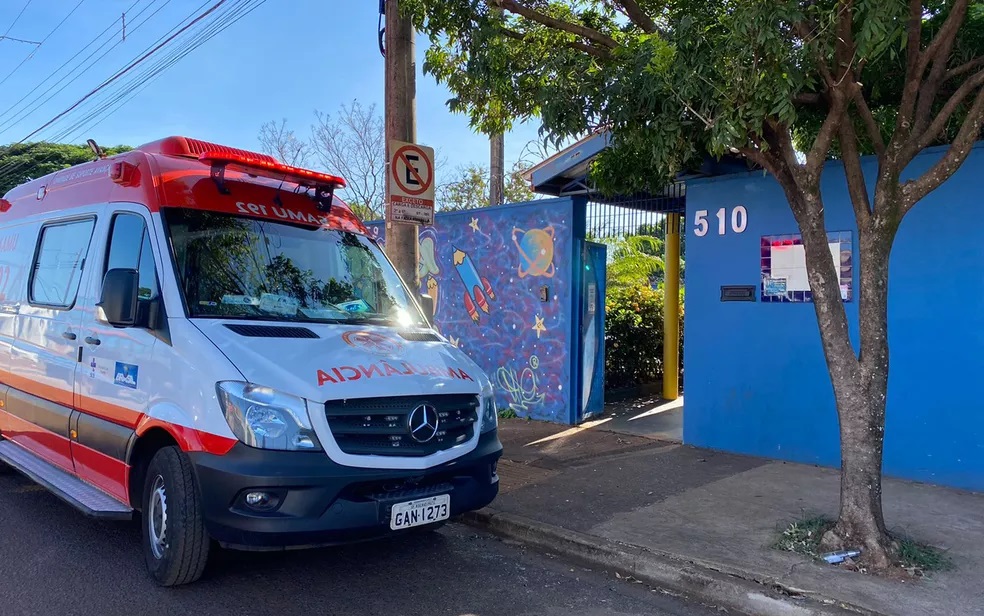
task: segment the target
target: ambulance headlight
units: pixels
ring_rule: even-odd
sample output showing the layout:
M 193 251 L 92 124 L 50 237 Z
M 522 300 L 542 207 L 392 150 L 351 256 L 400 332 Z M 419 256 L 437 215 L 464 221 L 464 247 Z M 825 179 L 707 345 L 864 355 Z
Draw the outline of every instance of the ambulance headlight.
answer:
M 482 418 L 481 433 L 485 433 L 497 429 L 498 412 L 495 401 L 494 392 L 489 392 L 482 395 Z
M 265 449 L 297 451 L 317 451 L 322 449 L 311 425 L 306 403 L 303 399 L 268 388 L 245 382 L 226 381 L 217 384 L 216 389 L 222 411 L 229 426 L 238 439 L 248 446 Z

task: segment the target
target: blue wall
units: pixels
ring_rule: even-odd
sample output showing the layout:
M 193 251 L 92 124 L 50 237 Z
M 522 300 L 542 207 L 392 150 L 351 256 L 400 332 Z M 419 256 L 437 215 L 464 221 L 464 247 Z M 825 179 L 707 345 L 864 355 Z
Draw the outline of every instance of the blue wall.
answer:
M 839 466 L 839 435 L 833 395 L 823 355 L 812 302 L 762 302 L 760 285 L 763 236 L 799 233 L 781 189 L 772 178 L 756 172 L 688 183 L 685 341 L 686 409 L 683 440 L 693 445 L 829 466 Z M 889 314 L 891 367 L 887 408 L 885 471 L 888 475 L 984 491 L 984 411 L 979 388 L 984 367 L 984 235 L 979 179 L 984 166 L 984 145 L 979 143 L 953 179 L 918 204 L 903 222 L 891 256 Z M 828 232 L 852 232 L 853 263 L 857 263 L 857 232 L 841 165 L 832 162 L 824 172 L 822 187 Z M 755 285 L 756 302 L 720 302 L 721 285 Z M 853 342 L 857 348 L 857 267 L 853 269 L 853 294 L 846 304 Z M 943 151 L 934 149 L 915 159 L 906 175 L 912 177 L 927 169 Z M 741 234 L 733 231 L 730 212 L 740 204 L 747 209 L 747 226 Z M 695 232 L 695 217 L 698 210 L 708 210 L 709 233 L 699 238 Z M 725 234 L 718 235 L 717 210 L 726 208 Z M 865 160 L 867 177 L 874 176 L 875 160 Z
M 439 331 L 484 369 L 495 384 L 498 408 L 511 408 L 520 416 L 569 424 L 574 407 L 571 364 L 574 270 L 576 237 L 583 236 L 583 224 L 576 221 L 574 203 L 571 199 L 553 199 L 477 210 L 437 214 L 434 226 L 420 228 L 420 291 L 436 298 L 435 323 Z M 379 243 L 385 244 L 385 228 L 381 221 L 366 224 Z M 541 301 L 540 289 L 547 285 L 547 301 Z

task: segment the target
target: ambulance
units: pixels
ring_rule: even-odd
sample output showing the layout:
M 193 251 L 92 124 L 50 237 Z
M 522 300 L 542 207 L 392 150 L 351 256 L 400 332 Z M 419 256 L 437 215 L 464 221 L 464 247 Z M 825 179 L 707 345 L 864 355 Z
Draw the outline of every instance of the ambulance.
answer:
M 176 135 L 108 158 L 94 145 L 94 160 L 20 185 L 0 199 L 0 466 L 19 471 L 86 515 L 108 520 L 139 520 L 148 574 L 161 586 L 183 585 L 199 579 L 213 549 L 277 550 L 349 543 L 438 528 L 452 516 L 489 505 L 498 493 L 497 462 L 502 453 L 491 381 L 473 361 L 433 330 L 433 305 L 405 284 L 363 224 L 334 192 L 345 185 L 341 178 L 283 164 L 265 155 Z

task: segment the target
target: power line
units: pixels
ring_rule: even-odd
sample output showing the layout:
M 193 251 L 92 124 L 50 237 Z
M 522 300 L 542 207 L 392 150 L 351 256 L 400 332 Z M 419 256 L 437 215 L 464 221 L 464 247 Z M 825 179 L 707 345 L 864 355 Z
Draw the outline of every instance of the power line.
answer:
M 192 34 L 188 40 L 180 44 L 147 68 L 122 83 L 114 90 L 104 96 L 96 109 L 90 111 L 80 120 L 65 130 L 66 134 L 92 120 L 99 118 L 97 124 L 149 85 L 165 71 L 203 44 L 260 6 L 266 0 L 250 0 L 240 5 L 230 4 L 223 13 L 216 15 L 213 23 L 206 25 L 200 32 Z M 249 7 L 249 2 L 255 3 Z
M 213 23 L 209 24 L 202 31 L 195 34 L 193 38 L 173 50 L 150 67 L 124 81 L 114 92 L 107 96 L 99 108 L 89 112 L 87 116 L 59 133 L 59 137 L 67 135 L 76 128 L 101 115 L 104 116 L 99 121 L 108 117 L 103 111 L 112 106 L 119 106 L 118 101 L 131 98 L 137 92 L 143 89 L 164 71 L 209 39 L 221 32 L 265 2 L 265 0 L 249 0 L 241 5 L 230 5 L 225 12 L 217 14 Z M 98 97 L 93 97 L 89 102 L 97 101 Z M 175 40 L 179 33 L 169 39 Z M 251 7 L 247 2 L 254 2 Z
M 14 20 L 1 37 L 6 37 L 19 20 L 20 18 L 28 7 L 31 4 L 32 0 L 27 0 L 27 1 L 15 18 Z
M 122 40 L 116 39 L 115 31 L 112 38 L 106 40 L 75 67 L 46 90 L 32 100 L 15 113 L 15 116 L 4 121 L 0 127 L 0 133 L 5 132 L 35 111 L 46 104 L 95 66 L 112 51 L 121 44 Z M 167 0 L 132 29 L 135 31 L 159 13 L 171 0 Z M 81 70 L 78 69 L 113 40 L 117 41 Z M 150 9 L 157 0 L 151 0 L 151 4 L 138 11 L 137 17 Z M 53 90 L 55 90 L 52 94 L 39 103 L 38 101 Z M 64 83 L 60 88 L 58 86 Z M 65 82 L 70 77 L 72 78 Z
M 53 34 L 68 20 L 85 1 L 86 0 L 80 0 L 65 17 L 37 44 L 39 49 L 50 37 Z M 0 86 L 4 83 L 22 66 L 34 56 L 38 49 L 36 48 L 29 53 L 17 66 L 0 81 Z
M 118 19 L 114 21 L 88 43 L 67 60 L 59 67 L 53 71 L 33 88 L 7 109 L 0 114 L 0 119 L 5 117 L 26 99 L 30 96 L 46 83 L 53 78 L 87 49 L 95 43 L 119 22 Z M 50 88 L 29 103 L 24 107 L 37 108 L 36 102 L 65 79 L 69 75 L 65 75 Z M 143 0 L 135 0 L 127 10 L 129 11 Z M 80 65 L 90 58 L 96 53 L 94 52 L 80 62 Z M 96 51 L 107 44 L 104 42 Z M 23 111 L 22 107 L 15 115 Z M 4 130 L 1 125 L 0 130 Z
M 41 43 L 37 41 L 33 41 L 14 37 L 4 35 L 0 36 L 0 40 L 7 40 L 33 45 L 38 47 Z
M 77 107 L 82 103 L 93 95 L 131 70 L 136 66 L 187 29 L 210 14 L 228 0 L 219 0 L 219 1 L 176 33 L 133 62 L 88 93 L 69 107 L 41 126 L 30 133 L 19 142 L 22 143 L 50 125 Z
M 81 134 L 99 124 L 106 119 L 117 109 L 145 89 L 165 71 L 206 42 L 222 32 L 266 2 L 266 0 L 243 0 L 238 4 L 234 3 L 229 5 L 224 12 L 217 13 L 213 22 L 206 25 L 203 29 L 159 60 L 153 66 L 134 76 L 111 95 L 96 109 L 55 136 L 56 139 L 63 139 L 77 129 L 76 135 Z M 165 41 L 119 71 L 90 94 L 108 85 L 168 43 L 172 42 L 225 2 L 222 0 Z M 29 163 L 10 164 L 0 169 L 0 180 L 4 180 L 16 174 Z M 42 164 L 51 159 L 51 155 L 36 164 Z M 56 117 L 46 125 L 52 125 L 60 118 Z M 43 127 L 34 132 L 40 132 Z

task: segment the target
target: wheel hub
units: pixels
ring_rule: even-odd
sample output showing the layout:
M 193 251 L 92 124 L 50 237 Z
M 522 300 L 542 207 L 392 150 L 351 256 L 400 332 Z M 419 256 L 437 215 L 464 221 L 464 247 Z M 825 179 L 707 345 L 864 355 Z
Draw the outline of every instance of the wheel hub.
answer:
M 167 497 L 163 477 L 158 475 L 154 481 L 150 496 L 149 511 L 147 517 L 147 521 L 149 529 L 150 547 L 155 557 L 159 560 L 163 558 L 168 546 L 167 539 Z

